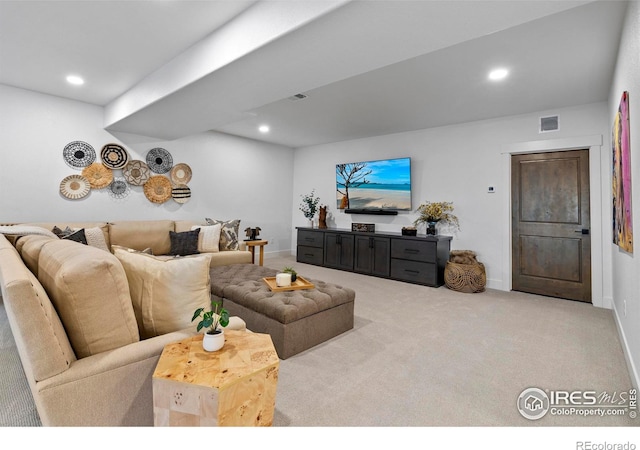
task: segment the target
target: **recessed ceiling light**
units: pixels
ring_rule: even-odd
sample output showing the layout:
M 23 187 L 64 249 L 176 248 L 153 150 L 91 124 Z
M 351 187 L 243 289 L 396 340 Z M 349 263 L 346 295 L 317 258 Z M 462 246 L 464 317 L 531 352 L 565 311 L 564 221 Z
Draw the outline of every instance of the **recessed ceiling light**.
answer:
M 489 74 L 489 79 L 493 81 L 498 81 L 503 79 L 507 77 L 509 73 L 508 69 L 500 68 L 498 69 L 492 70 Z
M 267 125 L 262 125 L 257 129 L 262 133 L 268 133 L 270 131 L 270 127 Z
M 66 77 L 67 82 L 74 85 L 80 85 L 84 84 L 84 80 L 80 77 L 76 75 L 70 75 Z

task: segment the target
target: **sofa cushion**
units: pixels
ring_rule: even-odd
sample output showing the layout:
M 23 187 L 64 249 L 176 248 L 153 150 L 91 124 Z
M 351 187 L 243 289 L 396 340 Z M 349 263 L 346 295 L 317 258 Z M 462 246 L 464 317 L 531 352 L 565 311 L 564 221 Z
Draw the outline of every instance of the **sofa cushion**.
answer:
M 192 230 L 200 229 L 198 245 L 198 250 L 201 252 L 219 252 L 219 244 L 221 232 L 221 224 L 215 225 L 209 225 L 203 226 L 197 225 L 192 227 Z
M 195 230 L 177 233 L 172 231 L 169 232 L 171 245 L 169 255 L 178 256 L 184 256 L 197 254 L 199 253 L 198 244 L 200 229 L 196 228 Z
M 130 295 L 125 271 L 116 257 L 99 249 L 66 240 L 53 240 L 42 247 L 39 257 L 38 278 L 47 292 L 61 319 L 77 357 L 81 358 L 124 346 L 139 341 L 139 335 Z
M 38 262 L 41 249 L 47 242 L 54 241 L 57 239 L 46 236 L 40 235 L 28 235 L 20 238 L 16 243 L 16 247 L 23 261 L 29 270 L 37 277 L 38 272 Z
M 165 255 L 169 253 L 171 246 L 169 231 L 174 231 L 174 222 L 169 220 L 151 220 L 147 221 L 126 221 L 111 223 L 109 225 L 109 234 L 111 246 L 115 245 L 140 250 L 150 247 L 154 255 Z
M 112 246 L 115 255 L 120 261 L 127 275 L 135 314 L 143 337 L 147 338 L 190 327 L 195 325 L 191 321 L 194 312 L 198 307 L 210 308 L 210 286 L 209 269 L 211 254 L 205 254 L 173 258 L 153 256 L 118 246 Z
M 207 224 L 212 225 L 221 224 L 221 229 L 220 242 L 219 246 L 221 251 L 231 251 L 240 249 L 239 242 L 239 232 L 240 220 L 238 219 L 228 221 L 206 218 Z

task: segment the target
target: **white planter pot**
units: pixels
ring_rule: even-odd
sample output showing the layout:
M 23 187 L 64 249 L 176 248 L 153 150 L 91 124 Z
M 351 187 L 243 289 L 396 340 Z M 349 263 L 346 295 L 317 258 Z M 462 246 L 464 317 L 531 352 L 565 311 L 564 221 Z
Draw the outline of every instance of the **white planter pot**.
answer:
M 224 344 L 225 340 L 224 335 L 224 330 L 219 329 L 220 332 L 216 334 L 209 334 L 206 332 L 204 333 L 203 342 L 203 347 L 205 351 L 213 352 L 218 350 L 222 348 Z

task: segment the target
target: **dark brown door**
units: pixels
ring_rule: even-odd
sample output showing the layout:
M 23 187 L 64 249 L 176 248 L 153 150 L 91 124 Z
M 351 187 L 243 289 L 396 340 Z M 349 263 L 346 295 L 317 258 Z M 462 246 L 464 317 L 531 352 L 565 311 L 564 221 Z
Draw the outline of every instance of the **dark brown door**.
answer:
M 515 290 L 568 299 L 591 302 L 590 208 L 589 203 L 589 167 L 588 150 L 573 150 L 560 152 L 516 155 L 512 155 L 512 288 Z

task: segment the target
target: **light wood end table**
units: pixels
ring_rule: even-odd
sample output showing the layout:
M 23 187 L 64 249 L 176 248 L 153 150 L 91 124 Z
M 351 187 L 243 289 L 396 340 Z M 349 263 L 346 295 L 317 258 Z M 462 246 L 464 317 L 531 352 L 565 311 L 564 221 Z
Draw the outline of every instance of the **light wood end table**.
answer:
M 154 426 L 271 426 L 273 422 L 279 365 L 279 359 L 271 339 L 270 335 L 245 331 L 225 330 L 225 345 L 221 350 L 214 352 L 205 352 L 202 346 L 202 334 L 165 346 L 152 377 L 154 418 Z
M 250 240 L 248 241 L 244 241 L 247 246 L 251 252 L 252 258 L 252 264 L 255 263 L 255 248 L 256 246 L 260 248 L 259 259 L 259 265 L 263 267 L 264 255 L 264 246 L 268 244 L 268 240 Z

